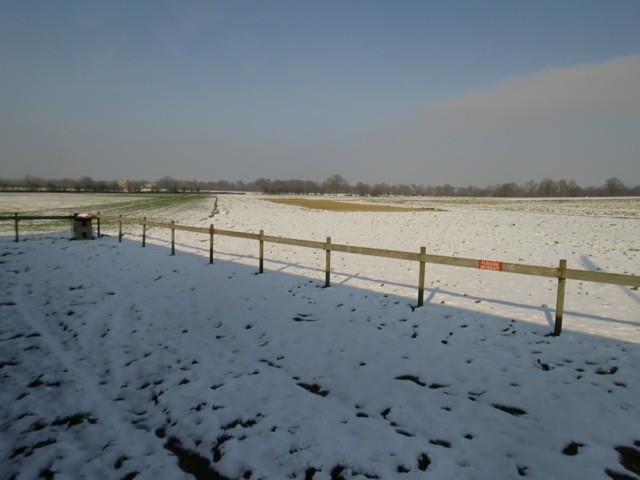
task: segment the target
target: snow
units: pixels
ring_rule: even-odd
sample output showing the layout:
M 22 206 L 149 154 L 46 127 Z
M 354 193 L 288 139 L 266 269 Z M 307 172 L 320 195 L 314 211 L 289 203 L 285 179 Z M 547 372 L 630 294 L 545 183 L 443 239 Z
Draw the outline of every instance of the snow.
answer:
M 14 212 L 26 212 L 37 210 L 43 213 L 53 213 L 62 214 L 61 209 L 67 214 L 72 214 L 77 212 L 77 208 L 92 204 L 111 205 L 131 201 L 138 201 L 145 198 L 139 195 L 127 195 L 123 194 L 115 195 L 111 194 L 63 193 L 65 194 L 43 192 L 31 193 L 17 192 L 19 193 L 2 192 L 0 195 L 0 201 L 1 211 L 13 213 Z
M 169 256 L 169 232 L 151 228 L 145 249 L 141 248 L 139 227 L 128 226 L 121 244 L 112 225 L 101 225 L 108 236 L 92 241 L 69 241 L 69 232 L 28 235 L 18 244 L 8 232 L 0 240 L 0 478 L 116 478 L 192 478 L 193 461 L 179 463 L 175 453 L 195 452 L 226 478 L 302 479 L 363 478 L 604 478 L 606 469 L 634 476 L 620 464 L 616 446 L 631 447 L 640 440 L 640 382 L 636 371 L 640 355 L 640 294 L 631 288 L 568 281 L 564 333 L 551 338 L 557 282 L 537 277 L 428 265 L 424 308 L 416 308 L 418 265 L 407 262 L 333 253 L 332 288 L 324 289 L 324 252 L 266 243 L 265 275 L 257 275 L 257 242 L 216 236 L 214 265 L 208 265 L 208 236 L 177 231 L 177 255 Z M 432 253 L 553 266 L 566 257 L 570 267 L 639 274 L 640 259 L 640 218 L 592 202 L 561 212 L 554 203 L 522 202 L 522 207 L 438 202 L 444 212 L 346 213 L 316 211 L 270 203 L 257 196 L 219 196 L 220 215 L 208 218 L 213 202 L 205 199 L 198 208 L 171 212 L 178 223 L 256 232 L 315 240 L 415 251 L 423 245 Z

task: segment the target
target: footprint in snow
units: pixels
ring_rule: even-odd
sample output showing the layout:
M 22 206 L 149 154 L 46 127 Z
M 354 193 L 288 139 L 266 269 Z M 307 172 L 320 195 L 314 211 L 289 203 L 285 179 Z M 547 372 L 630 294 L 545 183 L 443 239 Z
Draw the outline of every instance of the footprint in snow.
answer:
M 640 475 L 640 450 L 635 447 L 640 447 L 640 441 L 636 440 L 633 446 L 627 446 L 619 445 L 614 448 L 618 454 L 618 458 L 619 462 L 624 469 L 637 475 Z M 619 473 L 606 468 L 605 472 L 610 478 L 624 480 L 628 478 L 635 478 L 623 473 Z
M 618 367 L 616 366 L 614 366 L 607 370 L 600 368 L 598 368 L 595 372 L 595 374 L 602 375 L 610 375 L 614 374 L 618 371 Z
M 563 448 L 562 453 L 563 454 L 569 456 L 574 456 L 578 454 L 580 448 L 585 446 L 585 444 L 573 441 L 567 445 Z
M 326 397 L 330 392 L 329 390 L 322 390 L 321 386 L 317 384 L 309 384 L 301 382 L 297 383 L 297 385 L 313 394 L 318 395 L 322 397 Z
M 527 412 L 517 407 L 501 405 L 502 404 L 492 404 L 493 407 L 504 412 L 509 413 L 509 414 L 517 417 L 520 416 L 525 415 L 528 413 Z

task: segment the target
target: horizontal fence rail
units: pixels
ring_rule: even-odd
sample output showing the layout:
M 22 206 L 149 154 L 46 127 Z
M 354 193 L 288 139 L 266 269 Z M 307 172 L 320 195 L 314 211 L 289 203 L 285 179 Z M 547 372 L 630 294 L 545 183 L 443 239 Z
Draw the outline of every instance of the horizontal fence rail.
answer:
M 19 213 L 15 213 L 11 216 L 0 216 L 0 221 L 14 221 L 15 237 L 15 242 L 19 242 L 19 221 L 29 221 L 52 220 L 67 220 L 71 221 L 74 217 L 73 215 L 63 215 L 65 216 L 57 215 L 40 216 L 34 215 L 20 215 Z
M 214 236 L 218 235 L 259 241 L 259 273 L 263 273 L 264 255 L 264 242 L 323 250 L 326 252 L 325 278 L 325 287 L 330 287 L 331 252 L 337 252 L 419 262 L 418 297 L 417 307 L 423 306 L 425 278 L 425 264 L 429 263 L 450 266 L 528 275 L 558 279 L 558 287 L 554 331 L 554 335 L 561 335 L 566 280 L 576 280 L 640 288 L 640 276 L 634 275 L 571 269 L 566 268 L 566 260 L 560 260 L 558 268 L 488 260 L 428 254 L 425 247 L 421 247 L 419 252 L 400 251 L 332 243 L 331 237 L 327 237 L 325 242 L 266 235 L 262 232 L 254 233 L 217 229 L 211 224 L 207 227 L 199 227 L 177 224 L 173 221 L 169 222 L 161 222 L 138 218 L 109 215 L 103 215 L 98 212 L 91 217 L 97 221 L 97 235 L 101 237 L 100 228 L 101 221 L 118 222 L 118 238 L 121 243 L 123 224 L 142 226 L 142 246 L 145 246 L 147 228 L 151 227 L 171 229 L 171 255 L 175 255 L 175 230 L 209 235 L 210 254 L 208 259 L 213 263 Z M 18 242 L 18 222 L 22 220 L 50 220 L 73 219 L 73 216 L 0 216 L 0 220 L 15 220 L 16 240 Z
M 27 220 L 69 220 L 73 219 L 73 215 L 57 216 L 51 215 L 53 216 L 42 216 L 20 215 L 14 215 L 12 216 L 0 216 L 0 221 L 15 220 L 16 218 L 20 221 Z
M 141 219 L 102 215 L 98 212 L 95 216 L 98 220 L 98 233 L 100 220 L 119 223 L 119 239 L 122 239 L 122 224 L 134 224 L 143 226 L 143 246 L 145 241 L 144 236 L 147 227 L 155 227 L 171 229 L 172 235 L 172 256 L 175 252 L 175 230 L 206 234 L 210 235 L 210 263 L 213 263 L 213 255 L 214 235 L 218 235 L 259 241 L 259 273 L 263 273 L 264 255 L 264 242 L 323 250 L 326 251 L 325 287 L 330 287 L 331 252 L 337 252 L 419 262 L 418 297 L 417 307 L 423 307 L 425 271 L 425 263 L 459 267 L 496 271 L 558 279 L 558 287 L 554 331 L 554 335 L 561 335 L 566 280 L 576 280 L 635 287 L 640 287 L 640 276 L 623 274 L 587 271 L 566 268 L 566 260 L 560 260 L 558 267 L 551 267 L 503 262 L 490 260 L 427 254 L 425 247 L 421 247 L 420 252 L 400 251 L 332 243 L 329 236 L 325 242 L 266 235 L 261 230 L 259 234 L 219 229 L 214 229 L 212 224 L 208 227 L 196 227 L 164 222 L 158 222 Z

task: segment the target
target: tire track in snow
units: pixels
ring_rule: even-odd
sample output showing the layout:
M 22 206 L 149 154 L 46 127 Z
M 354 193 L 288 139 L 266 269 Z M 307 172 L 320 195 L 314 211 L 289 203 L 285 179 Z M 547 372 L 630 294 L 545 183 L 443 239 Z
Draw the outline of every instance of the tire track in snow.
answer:
M 118 341 L 108 344 L 98 337 L 92 340 L 96 328 L 100 329 L 100 312 L 87 313 L 86 306 L 71 314 L 64 308 L 72 301 L 70 289 L 65 285 L 67 281 L 56 281 L 55 271 L 46 260 L 38 262 L 38 273 L 44 278 L 45 289 L 35 294 L 14 289 L 11 294 L 17 300 L 14 309 L 14 329 L 30 332 L 30 350 L 20 353 L 22 370 L 15 380 L 33 378 L 40 379 L 38 371 L 58 372 L 60 379 L 52 383 L 49 378 L 29 383 L 29 388 L 44 388 L 55 387 L 56 391 L 45 391 L 46 397 L 56 401 L 44 403 L 28 395 L 12 406 L 13 412 L 23 411 L 16 419 L 32 412 L 44 417 L 38 430 L 50 431 L 57 422 L 50 423 L 55 418 L 79 416 L 80 423 L 85 412 L 99 424 L 101 436 L 91 435 L 91 442 L 83 442 L 75 430 L 54 428 L 55 438 L 60 438 L 60 442 L 49 442 L 61 458 L 55 462 L 64 464 L 69 445 L 76 444 L 79 449 L 74 455 L 87 455 L 88 470 L 91 462 L 110 463 L 98 459 L 104 455 L 111 457 L 116 451 L 120 457 L 127 452 L 133 457 L 132 463 L 150 473 L 160 468 L 165 469 L 175 465 L 171 455 L 162 448 L 154 448 L 152 456 L 143 452 L 150 441 L 163 445 L 149 430 L 131 420 L 140 414 L 137 406 L 150 404 L 147 393 L 127 395 L 122 403 L 113 401 L 113 391 L 120 387 L 113 382 L 104 382 L 105 361 L 115 364 L 114 356 L 119 357 Z M 14 441 L 26 443 L 35 433 L 14 434 Z M 37 455 L 51 456 L 49 449 L 33 451 Z M 15 465 L 22 461 L 19 454 L 9 463 Z M 176 468 L 174 477 L 180 477 L 180 471 Z M 117 314 L 108 318 L 125 317 Z M 126 449 L 133 448 L 133 453 Z

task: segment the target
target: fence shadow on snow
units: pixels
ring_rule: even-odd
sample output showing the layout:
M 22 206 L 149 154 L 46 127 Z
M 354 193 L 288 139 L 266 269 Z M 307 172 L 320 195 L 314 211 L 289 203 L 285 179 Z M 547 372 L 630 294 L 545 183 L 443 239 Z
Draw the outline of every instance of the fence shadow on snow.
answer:
M 440 287 L 431 287 L 425 286 L 424 290 L 427 294 L 423 304 L 430 309 L 440 305 L 434 302 L 435 295 L 459 299 L 467 302 L 472 301 L 476 303 L 483 302 L 493 305 L 540 313 L 538 320 L 544 320 L 556 335 L 559 334 L 557 322 L 557 310 L 545 303 L 541 304 L 532 304 L 491 297 L 484 294 L 478 296 Z M 341 279 L 332 284 L 338 287 L 348 285 L 351 280 L 357 280 L 361 283 L 382 284 L 411 290 L 415 289 L 415 284 L 398 282 L 357 272 L 353 273 L 341 270 L 332 266 L 330 275 Z M 633 327 L 640 327 L 640 322 L 633 321 L 579 311 L 574 309 L 564 309 L 564 313 L 576 319 L 599 321 Z M 291 262 L 278 259 L 264 258 L 266 264 L 270 273 L 277 271 L 283 272 L 289 269 L 300 269 L 321 274 L 326 273 L 325 269 L 295 262 Z M 222 259 L 248 261 L 257 265 L 261 263 L 261 256 L 220 250 L 218 247 L 215 251 L 216 262 Z M 179 253 L 189 251 L 199 252 L 206 255 L 208 248 L 192 243 L 182 243 L 173 236 L 173 253 L 176 246 L 180 247 Z M 168 235 L 150 235 L 147 229 L 146 238 L 159 242 L 171 242 Z M 615 286 L 623 289 L 625 293 L 636 301 L 640 302 L 637 294 L 625 287 Z M 405 304 L 409 303 L 415 308 L 410 296 L 398 295 Z M 376 295 L 393 295 L 376 289 L 366 290 L 367 291 L 375 291 Z M 128 232 L 127 236 L 140 239 L 142 237 L 136 232 Z M 251 242 L 251 239 L 238 239 L 244 242 Z M 205 239 L 200 243 L 206 243 Z

